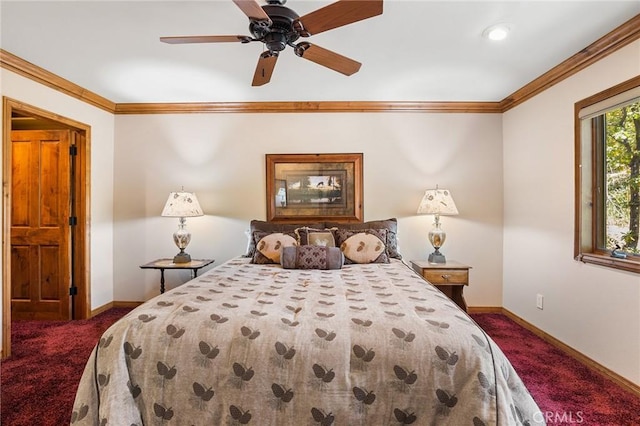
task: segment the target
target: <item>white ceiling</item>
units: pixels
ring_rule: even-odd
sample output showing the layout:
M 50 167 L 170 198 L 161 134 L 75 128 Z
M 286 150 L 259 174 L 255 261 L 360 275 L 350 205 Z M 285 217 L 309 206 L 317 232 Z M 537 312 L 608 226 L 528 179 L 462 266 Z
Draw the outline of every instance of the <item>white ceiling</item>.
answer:
M 479 1 L 385 0 L 382 15 L 312 36 L 307 41 L 362 62 L 361 71 L 348 77 L 296 56 L 290 47 L 281 53 L 270 83 L 261 87 L 250 87 L 254 69 L 263 47 L 261 43 L 237 43 L 171 45 L 159 42 L 159 36 L 249 34 L 248 19 L 231 0 L 187 1 L 56 1 L 1 0 L 0 5 L 0 48 L 116 103 L 293 101 L 499 101 L 640 13 L 640 0 L 526 1 Z M 485 28 L 502 21 L 512 27 L 510 38 L 501 42 L 491 42 L 481 36 Z M 301 16 L 333 2 L 329 0 L 289 0 L 286 5 Z

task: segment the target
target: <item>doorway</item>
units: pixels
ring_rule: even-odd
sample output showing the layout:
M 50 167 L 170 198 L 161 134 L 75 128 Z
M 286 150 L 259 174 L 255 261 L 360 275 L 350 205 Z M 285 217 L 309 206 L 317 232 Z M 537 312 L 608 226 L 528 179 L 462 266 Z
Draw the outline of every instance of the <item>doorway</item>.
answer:
M 2 357 L 11 356 L 11 319 L 84 319 L 90 317 L 89 264 L 89 156 L 90 126 L 5 97 L 3 101 L 3 244 Z

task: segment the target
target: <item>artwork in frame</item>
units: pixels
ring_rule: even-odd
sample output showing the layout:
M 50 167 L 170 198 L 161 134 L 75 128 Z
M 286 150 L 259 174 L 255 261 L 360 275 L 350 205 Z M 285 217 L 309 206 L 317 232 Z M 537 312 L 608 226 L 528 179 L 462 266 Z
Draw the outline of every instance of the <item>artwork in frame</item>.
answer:
M 320 221 L 363 222 L 363 153 L 349 153 L 347 154 L 266 154 L 267 220 L 275 222 L 297 222 Z

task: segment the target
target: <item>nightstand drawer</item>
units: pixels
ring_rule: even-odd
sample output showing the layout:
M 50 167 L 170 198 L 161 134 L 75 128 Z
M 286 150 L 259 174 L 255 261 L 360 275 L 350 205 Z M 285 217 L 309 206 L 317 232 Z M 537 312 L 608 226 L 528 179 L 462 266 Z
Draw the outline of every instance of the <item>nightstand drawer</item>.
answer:
M 469 272 L 470 266 L 451 260 L 448 261 L 444 264 L 435 264 L 420 260 L 413 260 L 411 263 L 413 269 L 426 280 L 435 286 L 452 300 L 466 312 L 467 306 L 463 296 L 464 286 L 469 285 Z
M 444 269 L 439 269 L 435 270 L 423 270 L 423 276 L 426 280 L 435 285 L 468 285 L 469 280 L 468 277 L 468 270 Z

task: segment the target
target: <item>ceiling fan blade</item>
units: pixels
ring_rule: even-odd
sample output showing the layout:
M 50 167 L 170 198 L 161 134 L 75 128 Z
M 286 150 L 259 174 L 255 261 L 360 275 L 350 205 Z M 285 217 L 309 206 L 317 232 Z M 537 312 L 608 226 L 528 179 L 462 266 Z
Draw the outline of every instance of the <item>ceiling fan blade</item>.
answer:
M 266 51 L 261 54 L 253 77 L 252 86 L 260 86 L 265 84 L 269 82 L 271 78 L 278 57 L 278 53 L 273 53 Z
M 301 36 L 306 37 L 372 17 L 382 14 L 383 10 L 383 0 L 339 0 L 333 3 L 309 13 L 299 18 L 296 23 L 296 28 Z
M 234 3 L 241 9 L 244 14 L 248 16 L 250 20 L 254 21 L 263 22 L 267 22 L 269 26 L 272 23 L 269 17 L 259 4 L 254 0 L 233 0 Z
M 247 43 L 253 40 L 251 37 L 243 35 L 222 35 L 216 36 L 212 35 L 210 36 L 178 36 L 160 37 L 160 41 L 165 43 L 172 44 L 204 43 L 212 43 L 235 42 Z
M 296 45 L 295 53 L 299 56 L 348 76 L 358 72 L 361 66 L 361 63 L 331 51 L 310 43 L 303 42 Z

